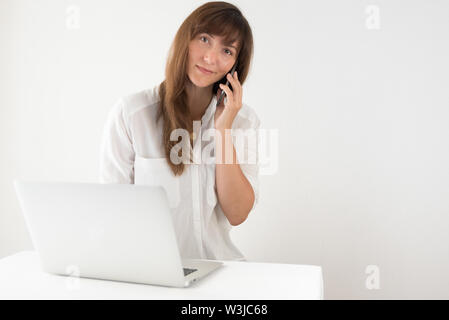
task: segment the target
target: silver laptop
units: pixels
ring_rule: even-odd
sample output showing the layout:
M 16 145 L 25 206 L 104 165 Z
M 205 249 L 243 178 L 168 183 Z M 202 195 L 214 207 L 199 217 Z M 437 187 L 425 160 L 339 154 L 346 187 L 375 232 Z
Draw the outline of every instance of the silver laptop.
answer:
M 222 262 L 198 259 L 181 259 L 166 193 L 162 187 L 127 184 L 104 184 L 57 182 L 28 182 L 15 179 L 14 184 L 19 201 L 34 246 L 39 256 L 43 270 L 49 273 L 61 275 L 121 281 L 175 287 L 186 287 L 220 267 Z

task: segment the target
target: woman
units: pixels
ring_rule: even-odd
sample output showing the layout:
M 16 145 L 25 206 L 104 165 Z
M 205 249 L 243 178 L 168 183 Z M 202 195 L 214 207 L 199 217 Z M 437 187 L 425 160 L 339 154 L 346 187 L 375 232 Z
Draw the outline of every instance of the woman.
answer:
M 196 9 L 184 22 L 177 32 L 168 57 L 164 81 L 154 88 L 133 94 L 120 99 L 111 111 L 105 127 L 101 151 L 100 177 L 101 183 L 130 183 L 163 186 L 167 193 L 181 257 L 186 258 L 229 260 L 247 260 L 229 238 L 229 229 L 242 223 L 254 208 L 258 200 L 258 162 L 237 161 L 237 156 L 255 155 L 257 146 L 253 143 L 235 145 L 231 143 L 226 145 L 226 137 L 231 137 L 230 130 L 244 129 L 253 133 L 259 128 L 260 122 L 253 109 L 242 103 L 242 85 L 247 77 L 253 53 L 253 38 L 249 24 L 237 7 L 225 2 L 209 2 Z M 179 155 L 183 150 L 174 149 L 181 144 L 184 148 L 187 143 L 172 133 L 180 129 L 189 133 L 187 137 L 190 154 L 198 154 L 198 150 L 209 150 L 211 141 L 206 141 L 200 133 L 211 129 L 216 130 L 212 140 L 213 161 L 202 161 L 197 158 L 190 162 L 173 161 L 173 155 Z M 217 101 L 223 89 L 227 97 L 216 107 Z M 228 74 L 236 64 L 234 76 Z M 227 80 L 231 86 L 219 85 Z

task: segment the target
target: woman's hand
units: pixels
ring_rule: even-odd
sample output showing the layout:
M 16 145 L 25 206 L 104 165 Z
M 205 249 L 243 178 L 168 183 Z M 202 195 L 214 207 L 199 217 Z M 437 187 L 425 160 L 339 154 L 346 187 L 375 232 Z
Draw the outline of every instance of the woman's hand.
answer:
M 242 87 L 238 79 L 237 72 L 234 72 L 234 76 L 232 77 L 229 72 L 226 77 L 232 86 L 233 92 L 227 85 L 220 84 L 221 91 L 220 88 L 217 93 L 217 100 L 223 90 L 226 94 L 226 104 L 224 103 L 225 99 L 223 99 L 220 105 L 216 109 L 214 119 L 215 129 L 232 129 L 232 124 L 237 114 L 240 110 L 242 106 Z

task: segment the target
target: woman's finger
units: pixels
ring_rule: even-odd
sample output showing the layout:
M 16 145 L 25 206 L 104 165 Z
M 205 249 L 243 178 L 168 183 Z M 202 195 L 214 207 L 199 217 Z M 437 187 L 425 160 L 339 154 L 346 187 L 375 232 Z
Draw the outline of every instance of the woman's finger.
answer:
M 233 101 L 233 99 L 234 97 L 232 92 L 228 86 L 221 84 L 220 83 L 220 88 L 225 91 L 227 100 L 229 103 L 229 101 Z

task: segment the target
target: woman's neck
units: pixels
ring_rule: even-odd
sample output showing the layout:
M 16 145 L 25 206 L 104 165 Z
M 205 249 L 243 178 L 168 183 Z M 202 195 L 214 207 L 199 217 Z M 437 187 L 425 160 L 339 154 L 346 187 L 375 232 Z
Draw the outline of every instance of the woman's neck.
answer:
M 213 97 L 212 89 L 213 85 L 204 88 L 200 87 L 191 84 L 186 86 L 187 96 L 187 101 L 191 116 L 193 121 L 200 121 L 211 101 Z

